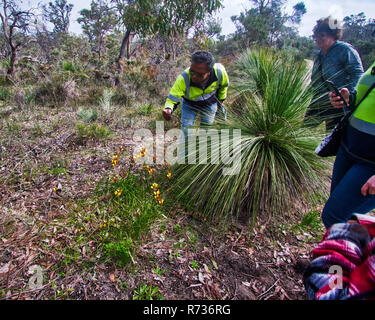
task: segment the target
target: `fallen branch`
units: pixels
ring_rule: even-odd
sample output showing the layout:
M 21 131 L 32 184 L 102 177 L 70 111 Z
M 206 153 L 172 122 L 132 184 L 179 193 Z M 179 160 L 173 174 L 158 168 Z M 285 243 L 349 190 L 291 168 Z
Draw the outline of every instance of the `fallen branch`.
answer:
M 280 280 L 279 278 L 271 287 L 257 297 L 259 299 L 260 299 L 264 296 L 271 290 L 272 290 L 272 288 L 276 286 L 276 285 Z

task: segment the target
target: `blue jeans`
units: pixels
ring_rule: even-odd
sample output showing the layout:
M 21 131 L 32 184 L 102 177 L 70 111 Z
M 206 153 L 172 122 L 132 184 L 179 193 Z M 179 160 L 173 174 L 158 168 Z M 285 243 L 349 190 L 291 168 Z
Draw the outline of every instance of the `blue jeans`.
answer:
M 193 107 L 188 104 L 184 100 L 182 104 L 181 114 L 182 130 L 186 133 L 188 128 L 193 126 L 197 115 L 199 112 L 200 116 L 200 122 L 201 126 L 204 125 L 209 125 L 213 124 L 215 117 L 215 116 L 217 109 L 217 103 L 215 103 L 207 107 L 200 109 Z
M 200 125 L 205 126 L 212 125 L 214 121 L 217 110 L 217 102 L 207 107 L 200 108 L 196 108 L 188 104 L 183 100 L 181 111 L 181 128 L 183 133 L 180 138 L 180 144 L 185 146 L 180 150 L 179 159 L 180 163 L 184 163 L 184 159 L 188 154 L 188 150 L 187 146 L 185 142 L 189 136 L 188 133 L 188 129 L 193 127 L 195 121 L 198 114 L 200 114 Z
M 336 223 L 340 223 L 347 222 L 354 213 L 365 214 L 375 209 L 375 195 L 368 195 L 364 197 L 361 192 L 361 188 L 371 176 L 375 175 L 375 169 L 371 167 L 359 163 L 349 156 L 342 147 L 340 147 L 334 164 L 331 185 L 330 196 L 324 207 L 322 214 L 322 219 L 324 224 L 327 229 Z

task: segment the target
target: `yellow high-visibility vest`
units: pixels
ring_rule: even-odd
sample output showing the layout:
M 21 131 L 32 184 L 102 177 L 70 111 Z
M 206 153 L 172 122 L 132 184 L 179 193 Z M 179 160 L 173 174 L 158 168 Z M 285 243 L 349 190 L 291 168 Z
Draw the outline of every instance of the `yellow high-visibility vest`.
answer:
M 190 105 L 194 107 L 203 107 L 211 105 L 219 100 L 222 101 L 226 99 L 227 95 L 227 91 L 229 84 L 229 78 L 223 65 L 219 63 L 215 63 L 207 84 L 205 89 L 199 88 L 192 83 L 190 75 L 190 68 L 188 68 L 178 76 L 172 88 L 171 89 L 165 104 L 165 108 L 173 109 L 174 106 L 185 100 Z
M 353 114 L 350 120 L 351 126 L 362 132 L 375 136 L 375 88 L 368 95 L 360 104 Z M 365 94 L 375 82 L 375 61 L 366 72 L 361 77 L 357 86 L 356 104 L 360 102 L 362 98 Z

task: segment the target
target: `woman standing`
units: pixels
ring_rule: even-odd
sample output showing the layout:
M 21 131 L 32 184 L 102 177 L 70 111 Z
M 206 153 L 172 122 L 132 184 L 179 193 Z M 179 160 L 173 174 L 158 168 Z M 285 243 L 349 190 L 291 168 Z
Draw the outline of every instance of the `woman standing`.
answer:
M 350 90 L 346 88 L 341 89 L 340 92 L 350 107 L 357 106 L 353 114 L 350 118 L 346 131 L 342 139 L 341 144 L 335 160 L 332 177 L 330 197 L 326 203 L 322 213 L 322 220 L 327 229 L 335 223 L 346 222 L 355 213 L 364 214 L 369 212 L 375 208 L 375 88 L 375 62 L 361 78 L 357 86 L 357 94 L 350 94 Z M 333 93 L 329 94 L 331 103 L 336 111 L 343 108 L 343 102 Z
M 305 116 L 305 124 L 313 126 L 318 125 L 325 120 L 327 130 L 333 128 L 344 114 L 344 110 L 340 109 L 332 109 L 329 101 L 328 94 L 329 90 L 324 86 L 324 81 L 330 80 L 339 88 L 347 87 L 350 93 L 355 93 L 355 88 L 359 79 L 363 73 L 363 67 L 358 52 L 349 44 L 340 40 L 343 34 L 343 30 L 337 21 L 330 17 L 319 19 L 313 30 L 313 36 L 317 45 L 320 50 L 318 55 L 315 59 L 311 78 L 314 91 L 314 96 Z

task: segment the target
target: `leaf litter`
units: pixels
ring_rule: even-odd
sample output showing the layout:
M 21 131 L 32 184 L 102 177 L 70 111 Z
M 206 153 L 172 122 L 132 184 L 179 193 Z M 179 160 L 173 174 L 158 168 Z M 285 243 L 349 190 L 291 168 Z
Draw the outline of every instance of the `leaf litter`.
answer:
M 137 249 L 131 266 L 121 268 L 110 262 L 103 263 L 95 241 L 88 242 L 75 252 L 66 253 L 66 248 L 74 248 L 75 237 L 81 233 L 71 220 L 71 212 L 75 210 L 76 201 L 88 198 L 93 192 L 98 181 L 112 171 L 110 155 L 121 146 L 130 150 L 134 144 L 128 134 L 115 129 L 116 139 L 98 143 L 88 143 L 84 146 L 75 144 L 72 129 L 68 127 L 37 140 L 29 140 L 26 129 L 19 134 L 24 136 L 23 143 L 3 138 L 2 148 L 7 153 L 1 153 L 0 174 L 0 283 L 0 299 L 132 299 L 134 291 L 145 283 L 157 286 L 164 299 L 218 299 L 265 300 L 306 299 L 302 279 L 303 266 L 309 261 L 309 254 L 322 235 L 307 232 L 297 233 L 283 230 L 276 236 L 263 225 L 250 232 L 233 226 L 221 234 L 216 229 L 209 230 L 205 224 L 190 213 L 179 209 L 164 215 L 161 220 L 155 222 L 155 226 Z M 38 288 L 31 289 L 29 269 L 36 264 L 43 270 L 43 284 Z M 51 165 L 65 160 L 65 168 L 58 174 L 51 174 Z M 200 267 L 192 268 L 192 260 Z M 180 225 L 180 231 L 174 230 L 176 225 Z M 160 224 L 165 226 L 160 232 Z M 192 231 L 195 236 L 192 242 Z

